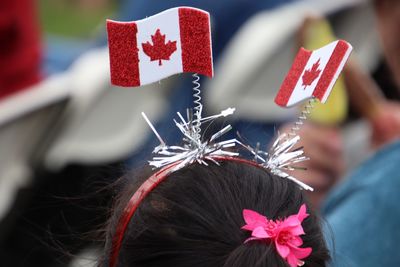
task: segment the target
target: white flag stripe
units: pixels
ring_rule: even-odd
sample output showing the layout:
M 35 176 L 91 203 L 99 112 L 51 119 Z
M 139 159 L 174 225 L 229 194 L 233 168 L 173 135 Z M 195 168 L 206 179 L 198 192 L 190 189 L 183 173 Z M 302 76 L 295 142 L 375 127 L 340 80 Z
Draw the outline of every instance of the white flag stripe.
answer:
M 331 81 L 327 90 L 326 90 L 321 102 L 324 103 L 326 102 L 330 94 L 332 89 L 335 84 L 347 61 L 352 51 L 352 48 L 349 43 L 349 47 L 347 50 L 345 55 L 341 61 L 339 66 L 336 72 L 335 73 L 334 77 Z
M 166 77 L 183 71 L 182 62 L 182 57 L 179 22 L 179 8 L 173 8 L 146 19 L 142 20 L 136 22 L 138 30 L 137 37 L 137 43 L 139 51 L 139 62 L 140 84 L 146 84 L 160 80 L 160 78 Z M 177 50 L 170 55 L 170 60 L 162 60 L 162 67 L 159 66 L 159 60 L 151 61 L 149 56 L 144 53 L 142 46 L 142 44 L 148 42 L 153 45 L 151 36 L 156 33 L 157 29 L 159 29 L 161 34 L 166 36 L 165 42 L 172 41 L 170 42 L 176 41 L 176 46 Z
M 338 42 L 336 41 L 324 47 L 317 50 L 313 51 L 292 93 L 288 101 L 287 106 L 290 106 L 296 103 L 312 96 L 313 92 L 321 77 L 322 73 L 326 66 Z M 303 84 L 303 76 L 307 70 L 308 72 L 319 59 L 319 65 L 318 69 L 320 72 L 318 78 L 313 81 L 311 85 L 305 87 Z M 344 64 L 345 60 L 343 63 Z

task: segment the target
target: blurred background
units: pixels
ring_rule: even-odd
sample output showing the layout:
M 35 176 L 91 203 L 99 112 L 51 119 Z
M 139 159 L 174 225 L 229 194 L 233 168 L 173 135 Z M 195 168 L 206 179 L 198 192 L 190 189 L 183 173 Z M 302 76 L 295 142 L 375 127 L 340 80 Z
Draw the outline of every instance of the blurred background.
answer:
M 284 109 L 278 107 L 272 102 L 299 48 L 316 49 L 341 37 L 353 44 L 354 52 L 326 105 L 316 105 L 309 119 L 300 132 L 306 152 L 312 159 L 308 165 L 309 172 L 294 174 L 316 188 L 316 192 L 310 195 L 314 207 L 319 208 L 323 203 L 327 194 L 352 170 L 379 148 L 397 139 L 400 132 L 400 124 L 398 102 L 400 98 L 398 67 L 399 58 L 390 61 L 386 58 L 396 58 L 394 35 L 398 28 L 389 26 L 395 24 L 376 1 L 358 0 L 272 0 L 256 1 L 234 0 L 209 1 L 97 0 L 2 0 L 0 4 L 0 246 L 1 266 L 94 266 L 103 244 L 101 230 L 107 221 L 113 199 L 120 189 L 109 186 L 128 170 L 143 167 L 157 142 L 140 115 L 143 110 L 169 142 L 179 142 L 176 132 L 171 126 L 174 113 L 192 105 L 191 76 L 182 74 L 142 88 L 117 88 L 110 85 L 109 64 L 105 20 L 109 18 L 126 21 L 145 18 L 168 8 L 183 5 L 198 7 L 211 12 L 215 71 L 214 79 L 202 79 L 203 101 L 207 113 L 214 114 L 227 107 L 236 107 L 237 111 L 230 122 L 247 142 L 267 147 L 277 130 L 289 130 L 303 107 Z M 397 1 L 383 0 L 391 5 Z

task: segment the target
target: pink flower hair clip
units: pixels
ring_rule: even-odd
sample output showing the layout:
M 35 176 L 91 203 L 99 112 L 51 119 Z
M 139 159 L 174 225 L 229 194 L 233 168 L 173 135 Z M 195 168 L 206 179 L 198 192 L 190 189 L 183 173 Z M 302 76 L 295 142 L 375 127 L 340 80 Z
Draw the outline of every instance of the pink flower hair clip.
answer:
M 305 235 L 302 225 L 303 220 L 310 215 L 306 213 L 306 206 L 304 203 L 300 208 L 298 213 L 290 216 L 282 220 L 270 220 L 266 217 L 254 211 L 246 209 L 243 210 L 243 216 L 246 223 L 242 228 L 243 230 L 252 231 L 251 237 L 247 238 L 244 243 L 255 240 L 264 241 L 273 241 L 274 244 L 279 255 L 292 267 L 303 266 L 305 261 L 301 261 L 312 253 L 312 248 L 299 248 L 304 243 L 300 235 Z

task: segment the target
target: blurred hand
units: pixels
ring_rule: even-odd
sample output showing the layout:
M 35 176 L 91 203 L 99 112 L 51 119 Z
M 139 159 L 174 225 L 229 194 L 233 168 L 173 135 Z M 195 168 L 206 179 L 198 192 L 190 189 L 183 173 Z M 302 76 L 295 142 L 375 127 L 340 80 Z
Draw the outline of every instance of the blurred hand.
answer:
M 400 103 L 396 102 L 389 101 L 385 101 L 380 104 L 377 112 L 374 116 L 371 121 L 372 131 L 372 147 L 377 148 L 390 142 L 396 139 L 400 138 Z
M 309 198 L 315 208 L 318 208 L 321 202 L 324 198 L 326 194 L 342 175 L 344 169 L 343 152 L 343 144 L 339 130 L 337 128 L 317 125 L 310 123 L 305 123 L 298 133 L 301 139 L 297 147 L 304 146 L 305 155 L 311 159 L 297 165 L 308 169 L 305 171 L 300 170 L 290 171 L 291 175 L 304 182 L 314 188 L 314 192 L 307 192 Z M 293 124 L 287 124 L 280 129 L 280 132 L 289 132 Z

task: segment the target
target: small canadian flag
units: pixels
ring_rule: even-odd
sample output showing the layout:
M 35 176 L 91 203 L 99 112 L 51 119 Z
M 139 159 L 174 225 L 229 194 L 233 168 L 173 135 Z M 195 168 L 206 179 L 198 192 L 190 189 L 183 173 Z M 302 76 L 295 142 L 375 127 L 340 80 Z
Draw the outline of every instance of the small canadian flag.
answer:
M 347 42 L 342 40 L 338 40 L 327 45 L 315 51 L 309 51 L 303 48 L 301 48 L 296 57 L 292 66 L 283 82 L 275 100 L 278 105 L 285 107 L 290 107 L 302 101 L 311 97 L 316 97 L 323 103 L 325 103 L 348 58 L 352 50 L 352 46 Z
M 180 7 L 170 9 L 148 18 L 142 20 L 129 22 L 120 22 L 108 20 L 107 25 L 111 73 L 111 81 L 114 85 L 130 87 L 148 84 L 178 73 L 187 72 L 193 72 L 213 77 L 213 70 L 210 25 L 210 18 L 209 13 L 202 10 L 188 7 Z

